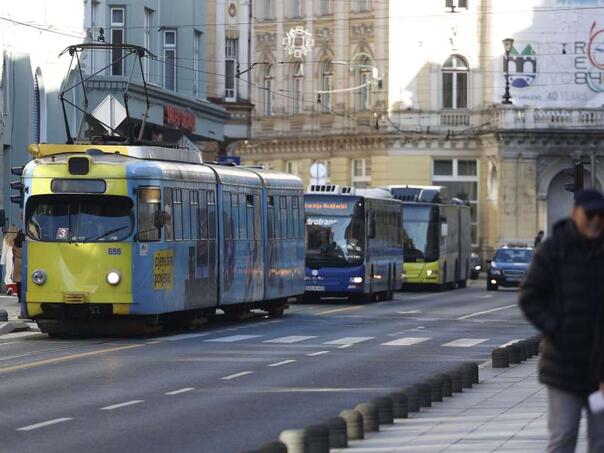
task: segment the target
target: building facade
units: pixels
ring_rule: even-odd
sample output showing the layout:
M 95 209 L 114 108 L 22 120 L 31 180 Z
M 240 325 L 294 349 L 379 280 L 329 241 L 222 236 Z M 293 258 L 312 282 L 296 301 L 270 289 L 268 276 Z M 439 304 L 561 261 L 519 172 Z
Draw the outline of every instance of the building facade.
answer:
M 570 167 L 573 159 L 593 156 L 600 163 L 603 148 L 604 102 L 604 13 L 597 7 L 601 0 L 512 0 L 504 3 L 493 0 L 454 0 L 451 8 L 445 0 L 433 0 L 423 3 L 363 1 L 343 2 L 291 0 L 275 6 L 258 0 L 253 32 L 255 61 L 261 63 L 255 73 L 253 139 L 236 149 L 246 162 L 261 163 L 301 175 L 308 184 L 313 176 L 335 184 L 378 187 L 394 184 L 445 185 L 450 195 L 466 200 L 472 206 L 474 246 L 487 257 L 501 243 L 513 241 L 530 242 L 540 228 L 550 232 L 554 223 L 569 212 L 573 195 L 564 191 L 564 169 Z M 313 33 L 314 47 L 303 59 L 288 57 L 281 42 L 288 31 L 298 25 Z M 595 180 L 600 187 L 604 179 L 604 167 L 596 165 Z M 503 103 L 507 72 L 512 104 Z M 502 40 L 515 39 L 507 59 Z M 324 99 L 325 86 L 343 89 Z M 325 69 L 325 54 L 332 58 L 331 70 Z

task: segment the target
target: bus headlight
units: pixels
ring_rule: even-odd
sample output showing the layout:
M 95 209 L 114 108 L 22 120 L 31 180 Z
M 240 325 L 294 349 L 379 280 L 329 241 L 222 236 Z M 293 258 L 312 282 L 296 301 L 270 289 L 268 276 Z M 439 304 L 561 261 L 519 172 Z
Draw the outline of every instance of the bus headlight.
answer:
M 32 280 L 35 284 L 40 285 L 44 284 L 45 283 L 47 279 L 47 275 L 44 270 L 40 269 L 36 269 L 32 274 Z
M 121 279 L 119 272 L 115 271 L 111 271 L 107 274 L 106 279 L 109 284 L 114 286 L 120 283 Z
M 350 278 L 350 282 L 356 284 L 361 284 L 363 281 L 363 277 L 358 276 L 356 277 L 352 277 Z

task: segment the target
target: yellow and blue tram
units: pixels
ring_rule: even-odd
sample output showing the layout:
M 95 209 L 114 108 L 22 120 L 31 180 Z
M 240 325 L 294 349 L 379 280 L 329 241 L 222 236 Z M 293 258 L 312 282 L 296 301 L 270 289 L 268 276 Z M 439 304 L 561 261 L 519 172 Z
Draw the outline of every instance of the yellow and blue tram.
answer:
M 59 333 L 125 325 L 161 326 L 164 320 L 211 315 L 218 307 L 230 315 L 253 308 L 265 309 L 274 315 L 281 315 L 289 297 L 298 296 L 304 293 L 304 226 L 303 185 L 298 177 L 261 169 L 204 164 L 198 155 L 184 150 L 144 146 L 104 145 L 31 145 L 30 150 L 34 159 L 23 168 L 24 200 L 24 224 L 27 240 L 24 247 L 23 313 L 35 320 L 43 332 Z

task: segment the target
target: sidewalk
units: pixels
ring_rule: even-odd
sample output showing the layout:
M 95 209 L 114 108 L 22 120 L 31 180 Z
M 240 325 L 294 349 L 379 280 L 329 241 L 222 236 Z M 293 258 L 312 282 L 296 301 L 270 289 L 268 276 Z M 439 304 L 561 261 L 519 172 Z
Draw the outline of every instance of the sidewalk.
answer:
M 20 332 L 32 329 L 33 326 L 37 331 L 37 326 L 33 323 L 23 320 L 18 319 L 20 312 L 20 308 L 16 297 L 2 295 L 0 298 L 0 309 L 5 310 L 8 314 L 8 322 L 0 321 L 0 336 L 11 334 L 14 332 Z
M 332 452 L 352 453 L 437 452 L 463 452 L 467 453 L 506 452 L 525 453 L 544 452 L 547 442 L 547 391 L 537 380 L 537 357 L 518 365 L 514 365 L 510 368 L 494 369 L 489 365 L 480 369 L 480 384 L 440 403 L 433 403 L 432 407 L 410 415 L 410 419 L 397 419 L 394 425 L 380 426 L 381 432 L 366 434 L 364 441 L 350 441 L 348 449 L 331 449 Z M 577 452 L 586 451 L 585 432 L 585 420 L 581 426 L 580 440 Z
M 20 307 L 17 301 L 17 297 L 12 296 L 0 295 L 0 309 L 6 310 L 8 312 L 8 316 L 9 320 L 17 320 L 20 313 Z

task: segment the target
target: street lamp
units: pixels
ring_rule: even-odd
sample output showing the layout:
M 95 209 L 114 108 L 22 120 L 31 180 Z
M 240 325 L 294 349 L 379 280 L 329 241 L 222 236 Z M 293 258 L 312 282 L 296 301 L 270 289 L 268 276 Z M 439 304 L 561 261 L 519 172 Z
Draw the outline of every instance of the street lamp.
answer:
M 505 104 L 512 104 L 510 92 L 509 75 L 509 66 L 510 54 L 512 50 L 514 41 L 512 38 L 507 38 L 503 40 L 503 44 L 505 53 L 505 91 L 502 103 Z

